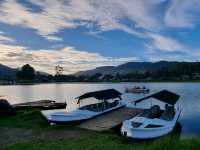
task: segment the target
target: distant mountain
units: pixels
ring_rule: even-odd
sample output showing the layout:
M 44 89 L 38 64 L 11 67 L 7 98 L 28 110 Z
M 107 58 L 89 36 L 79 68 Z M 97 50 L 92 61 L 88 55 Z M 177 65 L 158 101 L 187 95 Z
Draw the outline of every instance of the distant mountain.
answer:
M 104 66 L 102 67 L 98 67 L 95 69 L 83 71 L 81 71 L 74 74 L 78 76 L 81 75 L 93 75 L 97 73 L 106 74 L 113 74 L 115 72 L 116 68 L 117 67 L 111 66 Z
M 0 78 L 10 78 L 15 79 L 16 78 L 16 74 L 18 69 L 11 68 L 7 66 L 0 64 Z M 51 74 L 45 73 L 47 72 L 36 71 L 36 75 L 39 76 L 48 76 Z
M 158 62 L 130 62 L 114 67 L 116 66 L 109 66 L 99 67 L 95 69 L 91 70 L 84 71 L 78 72 L 74 75 L 80 76 L 78 75 L 93 75 L 97 73 L 100 73 L 104 75 L 107 74 L 118 74 L 116 73 L 123 74 L 132 73 L 138 71 L 136 72 L 153 71 L 160 69 L 164 67 L 167 67 L 171 65 L 177 64 L 180 62 L 172 62 L 164 61 L 160 61 Z
M 17 70 L 18 69 L 14 69 L 4 65 L 0 64 L 0 77 L 6 77 L 15 78 Z

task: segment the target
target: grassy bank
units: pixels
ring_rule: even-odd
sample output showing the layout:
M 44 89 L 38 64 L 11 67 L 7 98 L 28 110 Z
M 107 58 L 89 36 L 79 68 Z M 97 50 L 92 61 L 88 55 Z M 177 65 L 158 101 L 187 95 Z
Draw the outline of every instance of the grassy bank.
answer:
M 166 150 L 170 150 L 174 149 L 179 150 L 185 149 L 192 150 L 199 149 L 200 145 L 200 139 L 188 139 L 180 140 L 176 135 L 164 137 L 158 140 L 151 141 L 145 142 L 134 142 L 130 140 L 124 138 L 114 131 L 109 130 L 105 132 L 97 132 L 85 130 L 79 128 L 74 124 L 66 125 L 50 126 L 44 119 L 37 110 L 21 112 L 19 112 L 16 116 L 8 118 L 0 119 L 0 149 L 11 150 L 59 150 L 96 150 L 127 150 L 131 149 L 136 150 L 160 150 L 158 149 Z

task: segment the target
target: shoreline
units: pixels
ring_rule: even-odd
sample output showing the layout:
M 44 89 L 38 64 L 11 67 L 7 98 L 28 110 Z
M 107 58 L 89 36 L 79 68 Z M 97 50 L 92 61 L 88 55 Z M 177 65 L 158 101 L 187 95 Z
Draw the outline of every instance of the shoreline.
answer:
M 200 80 L 195 80 L 197 81 L 192 80 L 182 81 L 176 81 L 170 80 L 172 81 L 128 81 L 114 82 L 110 81 L 100 82 L 102 81 L 98 82 L 99 81 L 95 82 L 72 82 L 74 81 L 70 82 L 55 82 L 39 83 L 26 83 L 10 84 L 0 84 L 0 86 L 23 86 L 36 85 L 51 84 L 115 84 L 130 83 L 200 83 Z

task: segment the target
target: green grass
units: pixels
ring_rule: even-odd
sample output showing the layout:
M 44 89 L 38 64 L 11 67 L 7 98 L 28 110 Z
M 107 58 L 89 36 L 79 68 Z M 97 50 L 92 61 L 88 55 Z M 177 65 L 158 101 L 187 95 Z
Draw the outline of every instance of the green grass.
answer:
M 34 150 L 65 150 L 96 150 L 148 150 L 184 150 L 199 150 L 200 144 L 200 140 L 198 139 L 179 140 L 176 138 L 170 137 L 172 138 L 163 138 L 159 140 L 155 141 L 139 143 L 135 143 L 116 136 L 100 134 L 98 134 L 94 136 L 88 136 L 83 138 L 77 139 L 60 140 L 48 141 L 41 141 L 37 140 L 25 143 L 21 143 L 15 144 L 7 148 L 6 150 L 27 150 L 25 149 Z
M 21 141 L 14 144 L 6 145 L 4 149 L 7 150 L 174 150 L 172 149 L 179 150 L 199 150 L 200 144 L 200 139 L 196 138 L 197 139 L 179 139 L 176 135 L 164 137 L 158 140 L 142 142 L 135 142 L 127 139 L 119 135 L 115 132 L 111 130 L 103 132 L 97 132 L 80 129 L 73 124 L 69 125 L 50 126 L 45 119 L 41 116 L 40 112 L 36 110 L 29 111 L 19 112 L 16 116 L 2 119 L 0 119 L 0 127 L 19 128 L 26 129 L 30 129 L 40 133 L 53 130 L 76 130 L 82 132 L 81 136 L 77 138 L 48 140 L 41 140 L 35 139 L 27 141 Z M 0 147 L 1 150 L 1 144 Z
M 56 129 L 69 129 L 74 128 L 74 124 L 62 125 L 50 126 L 50 124 L 44 118 L 41 114 L 39 110 L 35 109 L 36 110 L 23 111 L 19 111 L 16 116 L 14 116 L 3 118 L 0 119 L 0 127 L 8 127 L 13 128 L 11 127 L 18 128 L 22 128 L 31 129 L 35 131 L 40 132 L 47 130 Z
M 40 112 L 36 110 L 31 110 L 33 111 L 23 111 L 17 112 L 17 115 L 16 116 L 1 118 L 0 121 L 0 126 L 15 127 L 20 127 L 31 128 L 36 129 L 45 128 L 48 124 L 42 117 L 40 114 Z

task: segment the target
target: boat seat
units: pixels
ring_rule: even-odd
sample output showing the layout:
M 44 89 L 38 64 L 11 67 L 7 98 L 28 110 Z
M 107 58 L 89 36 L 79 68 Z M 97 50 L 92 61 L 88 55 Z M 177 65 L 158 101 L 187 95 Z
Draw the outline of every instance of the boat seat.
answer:
M 157 105 L 152 106 L 150 109 L 148 109 L 143 111 L 139 116 L 152 119 L 155 118 L 159 118 L 161 116 L 161 112 L 162 112 L 159 106 Z
M 115 106 L 117 106 L 119 104 L 119 100 L 117 100 L 114 102 Z
M 166 105 L 165 109 L 160 118 L 161 119 L 169 121 L 172 120 L 175 114 L 175 111 L 173 106 L 170 106 Z
M 97 110 L 97 112 L 100 112 L 101 111 L 101 107 L 100 103 L 98 103 L 96 104 Z
M 131 125 L 135 128 L 137 128 L 141 126 L 143 124 L 141 123 L 135 122 L 131 122 Z
M 106 101 L 105 102 L 105 110 L 108 109 L 109 109 L 110 105 L 110 103 Z
M 119 101 L 117 100 L 111 103 L 107 102 L 107 101 L 99 103 L 88 105 L 84 106 L 78 109 L 84 110 L 87 110 L 97 112 L 103 111 L 107 109 L 109 109 L 115 107 L 119 104 Z

